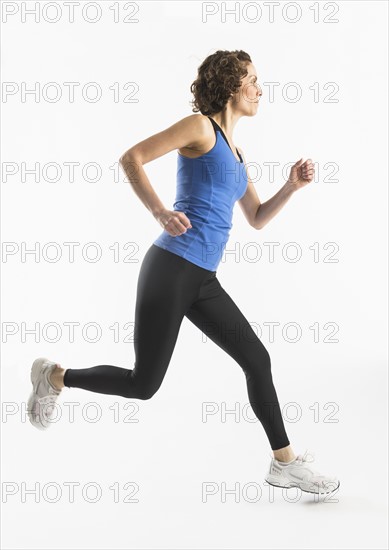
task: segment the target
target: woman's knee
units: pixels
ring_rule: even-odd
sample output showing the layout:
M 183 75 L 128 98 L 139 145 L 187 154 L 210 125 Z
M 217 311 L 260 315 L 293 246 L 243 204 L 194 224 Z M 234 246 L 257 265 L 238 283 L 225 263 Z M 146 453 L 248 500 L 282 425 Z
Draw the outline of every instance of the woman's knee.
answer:
M 144 383 L 140 384 L 133 382 L 128 386 L 125 397 L 129 398 L 133 398 L 143 400 L 148 400 L 152 398 L 158 390 L 161 384 L 156 384 Z
M 271 360 L 270 355 L 266 348 L 261 344 L 261 346 L 251 350 L 251 351 L 245 359 L 244 362 L 243 367 L 246 373 L 249 373 L 257 375 L 267 376 L 271 374 Z
M 270 355 L 266 348 L 262 345 L 260 357 L 260 362 L 263 366 L 266 369 L 270 371 L 271 369 L 271 360 Z
M 126 397 L 144 400 L 147 400 L 152 398 L 161 386 L 164 377 L 163 375 L 163 371 L 155 369 L 153 370 L 149 368 L 145 371 L 138 362 L 133 369 L 129 369 L 127 375 L 126 382 L 124 386 L 124 392 Z
M 148 400 L 152 398 L 156 393 L 157 392 L 159 387 L 145 386 L 146 387 L 141 387 L 137 389 L 137 398 L 143 400 Z

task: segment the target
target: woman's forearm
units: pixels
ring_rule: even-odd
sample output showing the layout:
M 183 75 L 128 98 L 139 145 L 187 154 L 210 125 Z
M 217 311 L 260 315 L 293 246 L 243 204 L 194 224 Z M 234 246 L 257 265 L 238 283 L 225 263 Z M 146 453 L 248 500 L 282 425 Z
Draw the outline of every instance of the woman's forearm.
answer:
M 268 200 L 262 203 L 258 209 L 255 218 L 255 222 L 254 226 L 258 229 L 262 229 L 281 209 L 291 197 L 295 190 L 292 184 L 288 180 L 275 195 Z
M 153 188 L 146 174 L 142 163 L 135 156 L 127 155 L 123 155 L 119 162 L 134 191 L 138 197 L 155 218 L 159 213 L 165 209 L 165 207 Z

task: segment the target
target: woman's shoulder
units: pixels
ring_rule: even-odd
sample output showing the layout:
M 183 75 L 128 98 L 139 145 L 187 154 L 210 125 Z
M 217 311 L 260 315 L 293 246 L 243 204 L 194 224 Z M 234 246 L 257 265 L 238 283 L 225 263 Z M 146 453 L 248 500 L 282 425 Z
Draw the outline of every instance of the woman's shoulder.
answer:
M 199 130 L 212 128 L 211 123 L 208 116 L 200 114 L 192 114 L 182 118 L 177 122 L 186 126 L 187 126 L 189 130 Z
M 208 117 L 208 116 L 200 114 L 191 114 L 181 119 L 178 123 L 181 127 L 187 137 L 186 143 L 180 147 L 179 152 L 184 155 L 193 154 L 201 155 L 207 151 L 213 146 L 215 138 L 215 133 L 211 122 Z

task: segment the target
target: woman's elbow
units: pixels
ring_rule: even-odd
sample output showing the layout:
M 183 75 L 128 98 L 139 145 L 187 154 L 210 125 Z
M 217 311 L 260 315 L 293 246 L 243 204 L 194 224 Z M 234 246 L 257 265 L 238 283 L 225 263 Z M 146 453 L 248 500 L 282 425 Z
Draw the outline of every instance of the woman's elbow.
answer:
M 135 148 L 131 148 L 122 154 L 119 160 L 119 162 L 123 167 L 123 165 L 128 163 L 128 162 L 136 160 L 138 162 L 142 163 L 142 161 L 136 153 Z
M 253 220 L 251 224 L 250 224 L 254 229 L 258 230 L 262 229 L 263 226 L 254 220 Z

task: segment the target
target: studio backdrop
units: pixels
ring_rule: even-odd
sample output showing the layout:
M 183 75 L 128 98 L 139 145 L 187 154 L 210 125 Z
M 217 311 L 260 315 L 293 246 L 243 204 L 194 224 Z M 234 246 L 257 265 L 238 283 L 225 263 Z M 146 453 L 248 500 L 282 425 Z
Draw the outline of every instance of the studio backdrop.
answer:
M 1 377 L 2 547 L 6 549 L 302 549 L 387 548 L 387 127 L 388 5 L 385 1 L 285 2 L 80 1 L 1 2 L 1 170 L 1 324 L 2 334 Z M 153 399 L 140 400 L 64 387 L 49 429 L 41 432 L 31 427 L 26 410 L 32 361 L 44 356 L 66 368 L 81 369 L 103 364 L 134 368 L 134 318 L 138 277 L 142 259 L 163 228 L 136 195 L 118 161 L 129 148 L 194 113 L 190 87 L 204 58 L 219 50 L 242 50 L 250 54 L 263 93 L 256 115 L 242 117 L 234 130 L 234 142 L 244 153 L 247 171 L 263 204 L 285 185 L 292 165 L 300 158 L 313 160 L 315 179 L 293 195 L 278 214 L 261 230 L 249 225 L 239 205 L 235 205 L 231 232 L 216 277 L 241 310 L 270 354 L 273 377 L 289 439 L 296 454 L 311 449 L 318 458 L 318 469 L 338 475 L 341 489 L 323 501 L 297 490 L 278 490 L 263 481 L 271 455 L 268 439 L 248 400 L 245 376 L 239 364 L 185 317 L 165 378 Z M 174 150 L 144 165 L 148 179 L 166 208 L 172 210 L 175 201 L 178 151 Z

